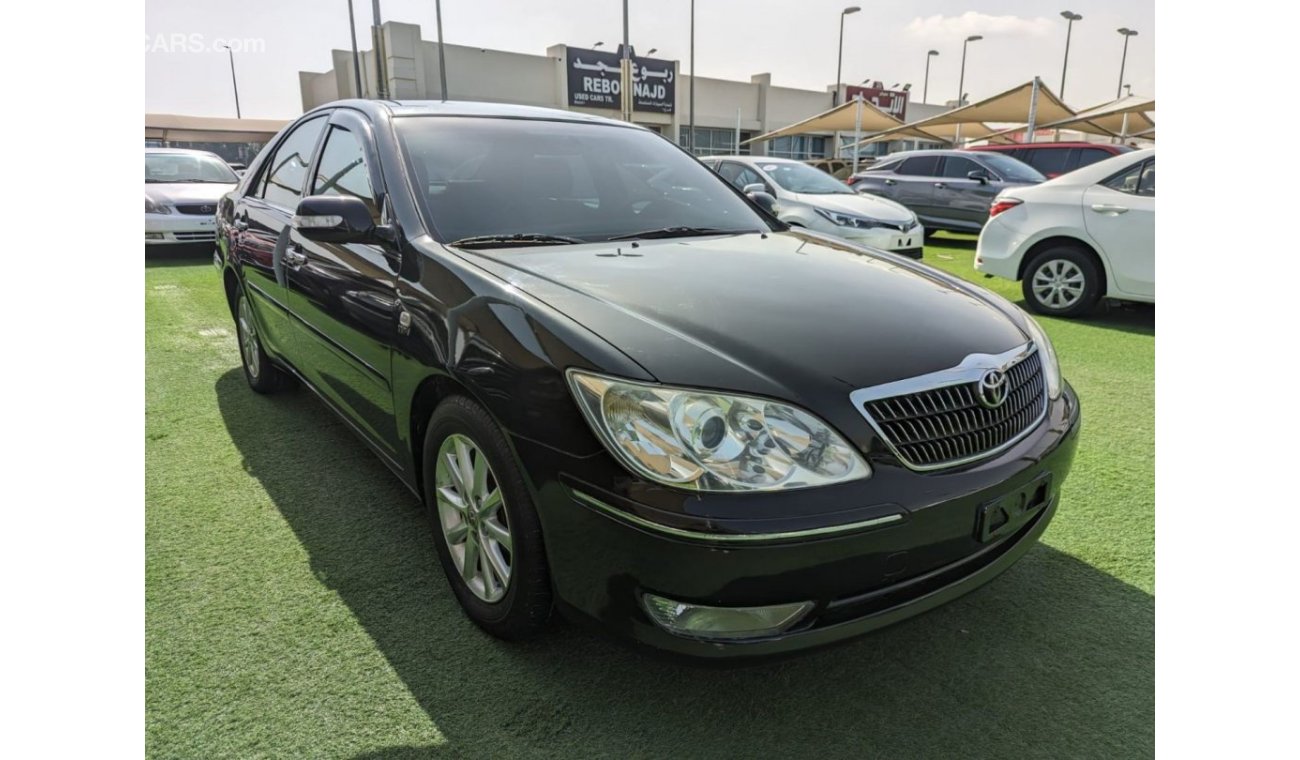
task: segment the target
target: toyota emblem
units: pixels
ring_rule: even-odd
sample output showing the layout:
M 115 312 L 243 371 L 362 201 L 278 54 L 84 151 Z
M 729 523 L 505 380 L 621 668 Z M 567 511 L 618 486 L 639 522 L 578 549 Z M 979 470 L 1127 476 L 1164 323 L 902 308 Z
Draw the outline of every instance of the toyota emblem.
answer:
M 989 369 L 980 379 L 976 388 L 976 396 L 979 403 L 984 407 L 990 409 L 996 409 L 1004 403 L 1008 395 L 1009 389 L 1007 376 L 1001 369 Z

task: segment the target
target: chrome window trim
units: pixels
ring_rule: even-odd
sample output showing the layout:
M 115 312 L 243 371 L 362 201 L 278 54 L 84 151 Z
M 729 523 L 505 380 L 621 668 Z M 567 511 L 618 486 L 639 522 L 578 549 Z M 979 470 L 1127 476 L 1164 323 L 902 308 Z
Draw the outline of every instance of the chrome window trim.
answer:
M 912 463 L 899 449 L 867 410 L 867 403 L 877 400 L 976 382 L 990 369 L 1006 370 L 1037 352 L 1037 348 L 1031 341 L 999 354 L 970 354 L 954 367 L 910 378 L 856 390 L 849 394 L 851 402 L 898 461 L 912 471 L 924 472 L 948 469 L 993 457 L 1014 446 L 1040 425 L 1045 418 L 1050 404 L 1044 387 L 1042 408 L 1038 416 L 1022 431 L 995 448 L 959 459 L 926 465 Z
M 863 521 L 803 530 L 746 534 L 734 534 L 712 533 L 676 528 L 643 518 L 612 506 L 575 488 L 570 488 L 573 497 L 598 512 L 618 521 L 665 535 L 694 541 L 736 543 L 757 543 L 832 536 L 895 523 L 904 519 L 903 512 L 898 512 Z

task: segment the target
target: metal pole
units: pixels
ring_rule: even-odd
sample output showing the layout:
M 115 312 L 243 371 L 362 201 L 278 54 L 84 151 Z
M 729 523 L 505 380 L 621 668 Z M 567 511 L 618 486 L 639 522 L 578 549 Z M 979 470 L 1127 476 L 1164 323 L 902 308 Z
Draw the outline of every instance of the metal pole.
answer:
M 1027 121 L 1026 143 L 1034 143 L 1034 134 L 1036 126 L 1037 108 L 1040 84 L 1039 79 L 1036 75 L 1032 81 L 1031 96 Z
M 440 0 L 435 0 L 438 51 L 440 82 L 440 93 L 443 101 L 448 100 L 446 71 L 441 16 L 441 4 Z
M 1124 75 L 1129 38 L 1137 34 L 1136 31 L 1124 28 L 1118 30 L 1124 37 L 1124 45 L 1119 80 L 1117 86 L 1116 97 L 1117 101 L 1121 96 L 1123 87 Z
M 840 23 L 837 70 L 837 79 L 835 88 L 832 99 L 832 107 L 838 106 L 838 96 L 842 81 L 842 65 L 843 43 L 845 13 L 841 13 Z
M 242 118 L 240 107 L 235 69 L 233 59 L 233 50 L 228 46 L 222 46 L 227 49 L 229 56 L 232 79 L 232 85 L 233 89 L 237 115 L 237 118 Z
M 855 125 L 853 149 L 853 158 L 852 171 L 855 176 L 858 170 L 859 162 L 860 146 L 857 144 L 861 141 L 862 97 L 860 91 L 855 97 Z
M 1062 101 L 1064 101 L 1066 84 L 1066 75 L 1068 64 L 1068 59 L 1072 29 L 1074 17 L 1067 17 L 1067 37 L 1063 65 L 1060 90 L 1058 94 Z
M 928 81 L 930 70 L 930 65 L 933 55 L 933 51 L 927 54 L 927 59 L 923 89 L 923 103 L 928 103 Z
M 736 113 L 735 143 L 736 149 L 736 155 L 740 155 L 741 129 L 741 109 L 738 105 Z
M 964 73 L 966 58 L 967 47 L 969 40 L 963 41 L 963 48 L 959 82 L 959 90 L 957 102 L 957 108 L 961 108 L 963 104 L 964 80 Z M 960 146 L 960 139 L 961 125 L 959 121 L 955 126 L 954 141 L 953 143 L 955 148 Z
M 377 79 L 377 98 L 382 99 L 388 99 L 386 76 L 386 69 L 382 41 L 382 24 L 379 0 L 372 0 L 373 23 L 372 28 L 373 51 L 375 58 L 375 67 Z
M 359 98 L 363 98 L 364 94 L 356 34 L 353 4 L 353 0 L 348 0 L 348 9 L 354 72 L 355 78 L 356 92 L 355 97 Z
M 689 98 L 688 150 L 693 156 L 695 152 L 694 147 L 695 141 L 695 69 L 694 65 L 695 61 L 694 51 L 695 47 L 695 0 L 691 0 L 690 7 L 690 75 Z
M 623 120 L 631 122 L 633 109 L 632 100 L 633 96 L 631 70 L 628 16 L 628 0 L 623 0 L 623 45 L 621 53 L 621 60 L 620 71 L 622 114 Z

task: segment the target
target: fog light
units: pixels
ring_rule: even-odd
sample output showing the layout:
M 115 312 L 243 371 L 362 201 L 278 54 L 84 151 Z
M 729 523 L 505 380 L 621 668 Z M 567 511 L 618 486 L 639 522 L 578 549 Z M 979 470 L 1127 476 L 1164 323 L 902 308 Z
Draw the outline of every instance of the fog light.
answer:
M 152 232 L 146 232 L 144 237 L 148 240 L 161 240 L 165 237 L 164 233 Z
M 800 621 L 814 606 L 812 601 L 756 607 L 712 607 L 681 602 L 650 594 L 644 594 L 642 598 L 646 611 L 654 622 L 671 633 L 682 636 L 705 639 L 741 639 L 782 633 Z

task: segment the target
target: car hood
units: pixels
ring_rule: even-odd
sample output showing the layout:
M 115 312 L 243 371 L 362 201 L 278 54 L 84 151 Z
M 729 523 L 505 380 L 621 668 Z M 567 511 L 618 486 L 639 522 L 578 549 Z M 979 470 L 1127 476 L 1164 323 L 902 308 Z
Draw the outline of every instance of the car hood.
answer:
M 914 214 L 902 205 L 890 200 L 877 196 L 857 194 L 817 194 L 795 193 L 794 199 L 817 208 L 866 217 L 878 221 L 894 223 L 905 223 L 914 220 Z
M 236 184 L 214 183 L 145 183 L 145 195 L 156 202 L 172 205 L 179 203 L 187 204 L 202 203 L 209 203 L 215 205 L 220 198 L 235 188 Z
M 1008 314 L 943 273 L 898 257 L 811 233 L 785 232 L 639 242 L 469 251 L 459 253 L 603 337 L 663 383 L 726 389 L 796 400 L 857 389 L 953 367 L 971 353 L 1000 353 L 1025 343 L 1028 338 Z

